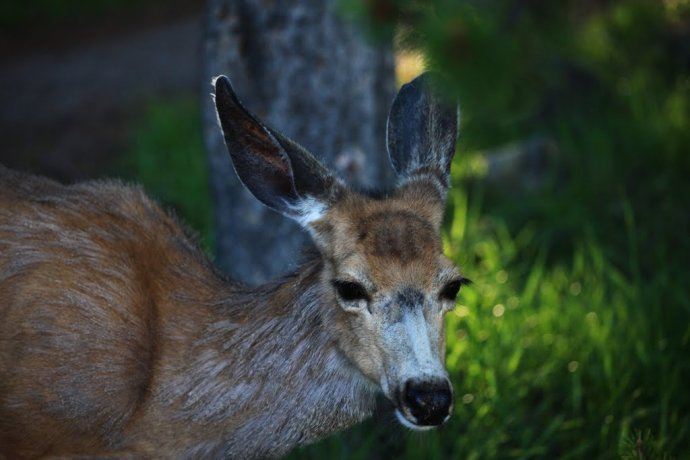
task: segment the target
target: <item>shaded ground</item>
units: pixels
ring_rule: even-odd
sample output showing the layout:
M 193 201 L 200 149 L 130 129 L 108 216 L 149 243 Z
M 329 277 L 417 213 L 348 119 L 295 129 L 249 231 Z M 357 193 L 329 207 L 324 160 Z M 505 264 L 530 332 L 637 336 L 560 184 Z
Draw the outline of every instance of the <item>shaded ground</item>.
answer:
M 136 119 L 147 101 L 164 99 L 174 94 L 197 92 L 201 28 L 199 1 L 177 11 L 153 12 L 137 16 L 133 22 L 124 22 L 124 18 L 106 18 L 100 23 L 92 21 L 82 26 L 67 24 L 32 34 L 22 41 L 15 36 L 4 36 L 0 51 L 0 162 L 10 167 L 37 172 L 67 181 L 96 176 L 104 172 L 123 150 L 132 121 Z

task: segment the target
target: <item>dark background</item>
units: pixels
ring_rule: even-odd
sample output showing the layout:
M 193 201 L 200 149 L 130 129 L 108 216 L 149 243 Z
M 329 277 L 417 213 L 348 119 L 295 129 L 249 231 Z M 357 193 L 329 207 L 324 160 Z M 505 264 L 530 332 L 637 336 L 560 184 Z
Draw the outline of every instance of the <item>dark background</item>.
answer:
M 276 25 L 297 24 L 302 49 L 285 61 L 297 70 L 281 73 L 267 65 L 262 84 L 245 83 L 240 93 L 279 129 L 293 129 L 273 111 L 293 90 L 315 100 L 324 94 L 318 83 L 303 84 L 306 75 L 347 74 L 343 88 L 359 88 L 353 68 L 364 82 L 372 72 L 385 72 L 376 94 L 388 100 L 394 88 L 427 68 L 446 74 L 449 94 L 461 100 L 462 122 L 444 237 L 446 251 L 475 283 L 461 293 L 456 311 L 448 315 L 448 363 L 457 396 L 454 418 L 443 430 L 419 435 L 403 431 L 385 415 L 293 455 L 297 457 L 386 458 L 684 458 L 690 448 L 690 302 L 688 298 L 690 243 L 690 3 L 684 0 L 642 1 L 345 1 L 327 4 L 332 18 L 353 28 L 341 36 L 390 53 L 390 71 L 360 60 L 362 51 L 334 53 L 340 44 L 312 38 L 310 21 L 297 22 L 284 5 L 246 0 L 244 23 L 279 17 Z M 218 215 L 241 198 L 219 196 L 224 178 L 209 160 L 213 144 L 206 130 L 209 10 L 203 1 L 151 1 L 6 0 L 0 7 L 0 163 L 66 181 L 115 176 L 140 183 L 165 205 L 173 208 L 200 236 L 205 249 L 224 267 L 233 255 L 220 249 L 228 233 Z M 346 150 L 314 152 L 349 179 L 362 180 L 384 152 L 365 150 L 363 160 Z M 316 49 L 344 57 L 336 67 L 308 59 Z M 243 46 L 243 63 L 267 58 L 261 46 Z M 303 142 L 340 134 L 314 124 L 316 132 L 294 137 Z M 256 40 L 282 40 L 273 28 L 251 30 Z M 295 254 L 275 252 L 276 270 L 288 269 Z M 333 111 L 355 106 L 355 98 L 327 99 Z M 386 113 L 376 108 L 361 123 L 380 124 Z M 313 125 L 312 115 L 292 111 L 297 123 Z M 307 12 L 316 3 L 294 1 Z M 222 72 L 231 73 L 228 62 L 217 65 Z M 250 280 L 254 282 L 271 274 L 265 270 Z M 284 92 L 264 97 L 272 87 Z

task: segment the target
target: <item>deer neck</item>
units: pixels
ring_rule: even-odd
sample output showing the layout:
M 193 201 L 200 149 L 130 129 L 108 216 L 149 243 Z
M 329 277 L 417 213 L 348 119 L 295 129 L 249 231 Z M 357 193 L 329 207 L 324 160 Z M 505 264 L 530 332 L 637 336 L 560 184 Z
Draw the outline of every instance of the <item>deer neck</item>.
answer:
M 308 443 L 357 423 L 370 415 L 375 405 L 375 386 L 356 369 L 340 351 L 332 334 L 325 325 L 327 308 L 335 308 L 320 287 L 322 263 L 312 261 L 297 273 L 282 280 L 253 289 L 237 290 L 216 301 L 215 314 L 200 332 L 189 353 L 188 370 L 182 380 L 170 388 L 177 393 L 178 410 L 189 422 L 202 424 L 211 423 L 224 427 L 223 442 L 215 447 L 235 456 L 243 452 L 270 456 L 281 455 L 297 445 Z

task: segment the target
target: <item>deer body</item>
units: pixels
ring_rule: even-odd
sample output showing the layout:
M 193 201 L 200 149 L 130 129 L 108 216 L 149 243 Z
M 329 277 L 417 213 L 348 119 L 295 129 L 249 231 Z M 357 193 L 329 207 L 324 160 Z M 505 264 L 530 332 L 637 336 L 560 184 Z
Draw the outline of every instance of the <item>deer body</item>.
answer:
M 255 290 L 222 279 L 176 221 L 138 190 L 107 182 L 65 187 L 51 181 L 0 169 L 0 344 L 0 451 L 30 457 L 48 454 L 91 453 L 126 450 L 166 456 L 278 456 L 295 446 L 358 422 L 372 412 L 374 391 L 370 384 L 341 357 L 321 322 L 317 284 L 320 268 L 318 259 L 310 261 L 298 274 Z
M 238 103 L 227 82 L 216 83 L 216 104 L 237 173 L 257 199 L 300 222 L 312 235 L 318 249 L 293 275 L 253 289 L 222 277 L 174 217 L 164 212 L 139 189 L 114 182 L 95 182 L 66 186 L 44 178 L 13 172 L 0 166 L 0 459 L 47 456 L 129 454 L 151 457 L 251 458 L 280 456 L 292 449 L 357 423 L 371 414 L 376 394 L 381 391 L 396 405 L 400 421 L 418 430 L 443 423 L 450 414 L 451 394 L 442 362 L 443 344 L 442 316 L 460 287 L 457 273 L 442 256 L 437 233 L 443 206 L 444 176 L 423 164 L 398 190 L 380 199 L 346 190 L 297 145 L 261 124 Z M 449 164 L 447 154 L 427 161 Z M 411 87 L 412 96 L 427 95 L 417 87 Z

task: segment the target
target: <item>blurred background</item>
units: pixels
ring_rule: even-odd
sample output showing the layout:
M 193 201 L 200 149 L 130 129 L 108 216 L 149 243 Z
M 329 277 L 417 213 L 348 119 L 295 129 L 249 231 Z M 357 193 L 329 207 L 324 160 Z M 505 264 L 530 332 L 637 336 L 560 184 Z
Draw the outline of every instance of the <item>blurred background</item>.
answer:
M 89 178 L 117 177 L 141 184 L 164 205 L 175 210 L 199 236 L 204 248 L 228 274 L 253 284 L 295 267 L 304 238 L 295 226 L 257 204 L 236 181 L 210 107 L 210 77 L 228 73 L 248 108 L 307 147 L 344 177 L 367 187 L 392 183 L 384 148 L 385 118 L 396 87 L 428 68 L 446 74 L 449 94 L 461 100 L 462 125 L 443 235 L 446 251 L 475 283 L 463 289 L 456 309 L 448 315 L 447 360 L 457 396 L 455 415 L 444 429 L 424 434 L 407 433 L 385 410 L 365 424 L 292 454 L 296 458 L 688 458 L 690 441 L 690 0 L 483 1 L 479 0 L 293 0 L 281 2 L 252 0 L 4 0 L 0 6 L 0 162 L 12 168 L 44 174 L 68 183 Z

